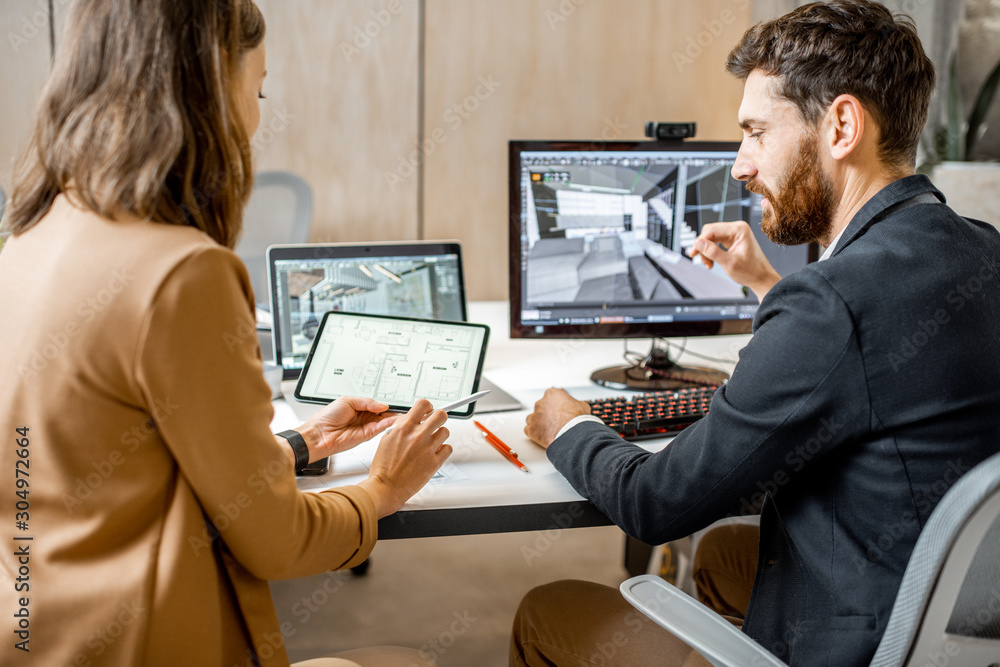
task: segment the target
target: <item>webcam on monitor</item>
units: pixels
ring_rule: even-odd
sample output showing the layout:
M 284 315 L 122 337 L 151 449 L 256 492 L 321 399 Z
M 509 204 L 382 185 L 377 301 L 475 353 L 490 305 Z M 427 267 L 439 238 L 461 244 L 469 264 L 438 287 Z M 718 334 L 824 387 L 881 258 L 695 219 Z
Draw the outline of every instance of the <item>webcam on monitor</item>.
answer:
M 696 123 L 664 123 L 651 121 L 646 123 L 645 128 L 645 136 L 658 141 L 668 141 L 688 139 L 693 138 L 696 133 Z

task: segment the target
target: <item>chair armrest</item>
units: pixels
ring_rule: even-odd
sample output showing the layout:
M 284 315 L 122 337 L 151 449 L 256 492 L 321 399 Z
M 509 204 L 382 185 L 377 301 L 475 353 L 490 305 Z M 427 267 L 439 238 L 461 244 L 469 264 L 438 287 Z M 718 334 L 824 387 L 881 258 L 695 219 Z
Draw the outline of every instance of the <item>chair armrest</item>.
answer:
M 620 584 L 620 590 L 627 601 L 648 617 L 696 650 L 715 667 L 743 667 L 750 664 L 756 667 L 787 667 L 784 663 L 760 646 L 731 623 L 718 614 L 657 576 L 647 574 L 632 578 Z

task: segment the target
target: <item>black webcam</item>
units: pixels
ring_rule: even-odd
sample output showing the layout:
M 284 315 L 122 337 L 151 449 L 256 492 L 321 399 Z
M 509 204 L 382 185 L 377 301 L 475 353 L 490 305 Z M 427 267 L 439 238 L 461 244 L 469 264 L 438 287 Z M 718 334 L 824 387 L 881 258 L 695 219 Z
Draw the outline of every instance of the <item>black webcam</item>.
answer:
M 645 124 L 645 136 L 655 140 L 662 141 L 680 140 L 694 138 L 696 131 L 696 123 L 661 123 L 652 121 Z

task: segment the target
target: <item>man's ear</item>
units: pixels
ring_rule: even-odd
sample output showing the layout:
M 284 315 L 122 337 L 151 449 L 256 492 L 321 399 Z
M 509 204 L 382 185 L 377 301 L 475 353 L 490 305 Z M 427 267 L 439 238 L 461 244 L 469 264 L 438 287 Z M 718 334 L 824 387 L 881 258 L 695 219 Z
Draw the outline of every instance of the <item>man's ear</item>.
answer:
M 843 94 L 835 98 L 828 109 L 824 124 L 825 130 L 823 138 L 832 158 L 836 160 L 843 160 L 857 150 L 861 143 L 866 130 L 866 116 L 863 107 L 858 99 L 852 95 Z

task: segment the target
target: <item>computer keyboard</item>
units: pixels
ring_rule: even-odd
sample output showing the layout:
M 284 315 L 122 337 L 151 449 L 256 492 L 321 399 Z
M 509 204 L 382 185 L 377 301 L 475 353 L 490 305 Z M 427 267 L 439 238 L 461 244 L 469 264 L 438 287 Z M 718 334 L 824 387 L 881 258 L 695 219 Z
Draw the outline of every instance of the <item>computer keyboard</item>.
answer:
M 673 435 L 707 415 L 712 397 L 719 385 L 708 385 L 672 391 L 652 392 L 634 396 L 589 400 L 590 412 L 629 441 Z

